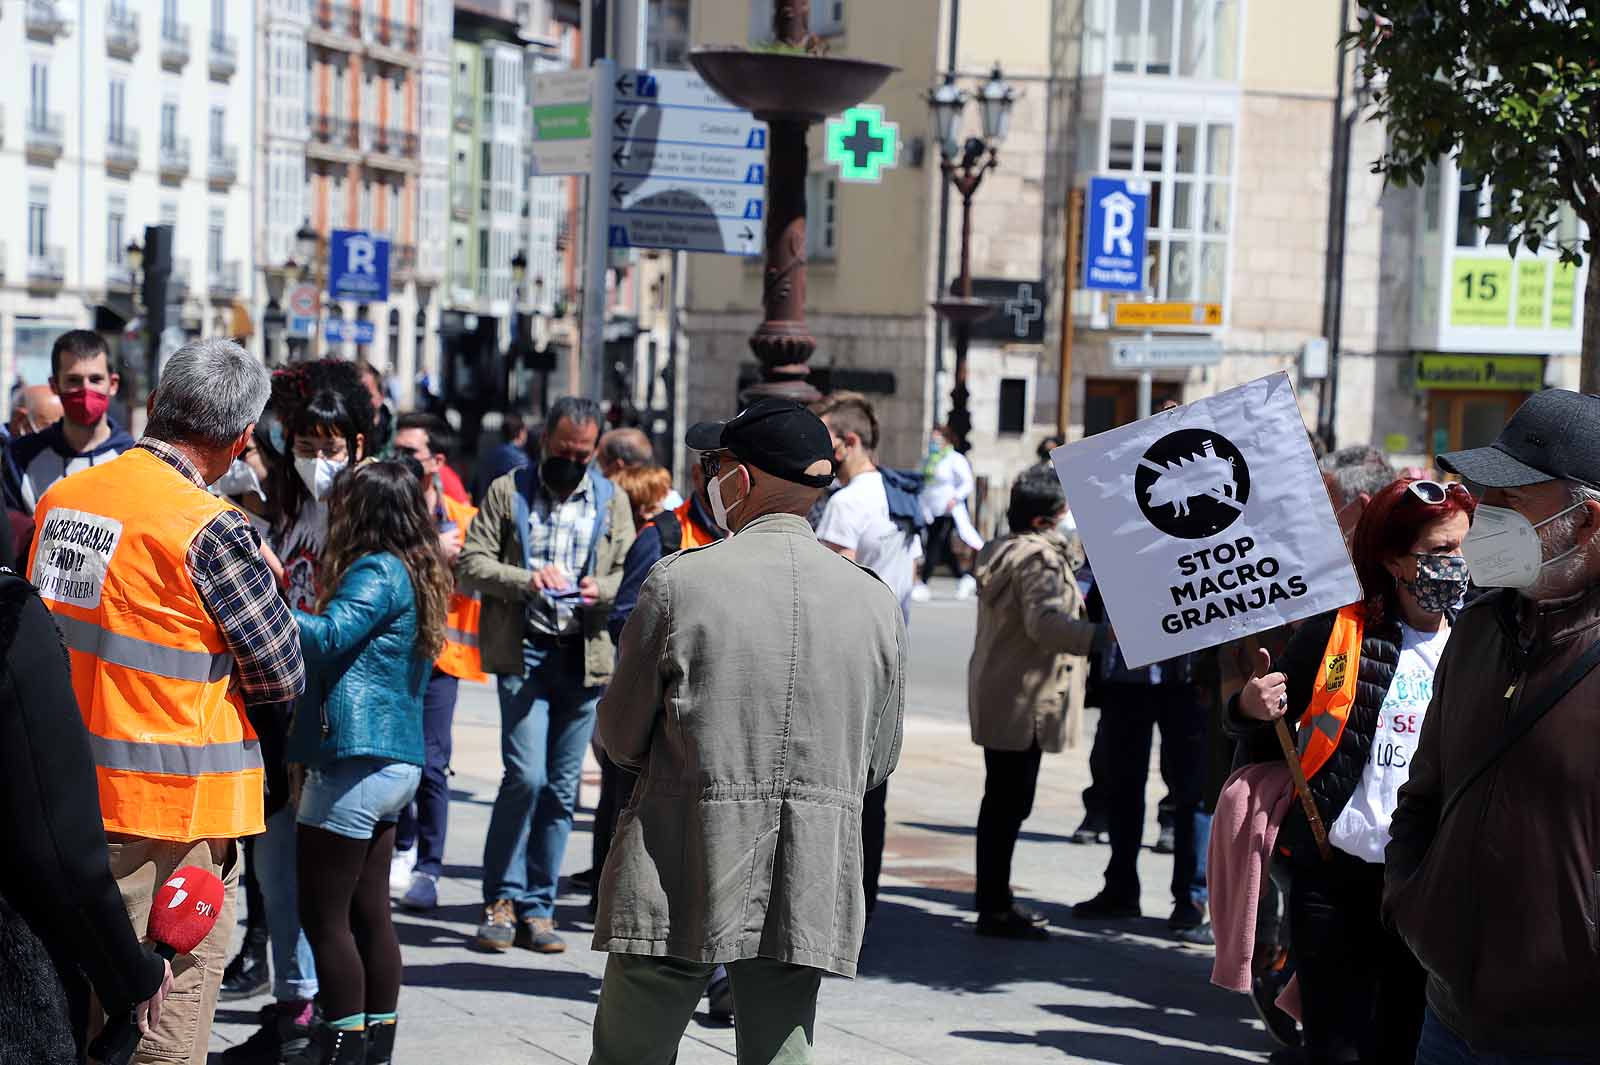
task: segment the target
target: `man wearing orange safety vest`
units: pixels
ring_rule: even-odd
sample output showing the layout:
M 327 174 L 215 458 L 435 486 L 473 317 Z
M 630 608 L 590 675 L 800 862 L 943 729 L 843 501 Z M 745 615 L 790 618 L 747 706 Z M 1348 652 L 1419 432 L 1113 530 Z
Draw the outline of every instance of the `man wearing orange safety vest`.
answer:
M 262 364 L 232 341 L 209 339 L 188 344 L 171 356 L 149 405 L 147 433 L 135 449 L 54 483 L 36 505 L 37 532 L 27 571 L 61 630 L 70 655 L 75 694 L 90 733 L 110 860 L 135 929 L 147 928 L 152 894 L 184 865 L 213 871 L 225 884 L 224 904 L 214 930 L 193 952 L 173 961 L 173 991 L 134 1061 L 202 1064 L 207 1058 L 209 1032 L 233 932 L 238 869 L 236 839 L 263 832 L 264 777 L 257 737 L 245 713 L 288 713 L 305 684 L 298 633 L 260 553 L 259 539 L 242 511 L 206 491 L 246 448 L 270 394 L 270 379 Z
M 413 804 L 403 812 L 397 829 L 395 854 L 391 866 L 391 889 L 402 893 L 401 905 L 423 913 L 437 907 L 437 879 L 441 875 L 449 812 L 449 765 L 452 754 L 452 730 L 460 680 L 485 682 L 478 641 L 481 602 L 478 596 L 458 588 L 449 603 L 445 644 L 424 695 L 425 770 Z M 393 443 L 394 451 L 411 456 L 421 465 L 425 501 L 439 528 L 441 550 L 453 567 L 477 509 L 447 496 L 439 476 L 453 442 L 448 423 L 433 413 L 408 413 L 398 417 Z

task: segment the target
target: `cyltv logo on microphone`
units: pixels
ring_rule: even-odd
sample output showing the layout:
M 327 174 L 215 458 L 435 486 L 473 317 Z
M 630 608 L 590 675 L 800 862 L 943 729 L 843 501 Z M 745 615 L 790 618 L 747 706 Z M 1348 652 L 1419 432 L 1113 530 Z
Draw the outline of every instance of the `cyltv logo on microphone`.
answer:
M 189 894 L 184 887 L 187 878 L 181 875 L 174 877 L 166 883 L 165 887 L 173 889 L 173 896 L 167 905 L 167 909 L 175 909 L 182 905 L 188 898 Z M 205 917 L 215 917 L 217 913 L 215 907 L 203 899 L 197 899 L 194 908 L 196 913 Z

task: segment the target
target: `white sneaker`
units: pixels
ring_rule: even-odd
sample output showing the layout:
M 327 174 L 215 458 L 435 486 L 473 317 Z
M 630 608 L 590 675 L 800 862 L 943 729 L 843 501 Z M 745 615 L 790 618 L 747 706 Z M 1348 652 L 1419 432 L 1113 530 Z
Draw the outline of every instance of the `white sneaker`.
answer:
M 407 910 L 425 912 L 434 910 L 438 904 L 436 878 L 429 874 L 418 872 L 412 874 L 409 887 L 400 901 L 400 905 Z
M 918 583 L 914 587 L 911 593 L 911 598 L 913 602 L 924 603 L 931 601 L 931 592 L 928 586 L 924 583 Z
M 408 850 L 395 852 L 391 861 L 390 882 L 391 892 L 407 892 L 412 885 L 412 875 L 417 859 L 417 852 L 415 847 Z
M 977 583 L 974 577 L 968 575 L 961 578 L 957 585 L 956 594 L 956 598 L 962 600 L 970 598 L 976 593 L 977 587 Z

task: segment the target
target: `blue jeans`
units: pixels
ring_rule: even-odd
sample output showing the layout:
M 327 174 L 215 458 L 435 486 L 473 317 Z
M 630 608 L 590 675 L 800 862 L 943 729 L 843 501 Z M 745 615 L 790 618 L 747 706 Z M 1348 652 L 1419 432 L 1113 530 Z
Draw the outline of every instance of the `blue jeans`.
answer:
M 501 712 L 503 776 L 489 824 L 484 853 L 484 901 L 512 900 L 519 918 L 553 916 L 562 861 L 572 825 L 584 758 L 592 732 L 600 688 L 584 686 L 584 646 L 581 640 L 562 645 L 524 643 L 524 675 L 497 678 Z
M 303 1002 L 313 1000 L 319 989 L 312 952 L 300 924 L 297 891 L 295 810 L 285 807 L 267 819 L 265 833 L 255 838 L 253 854 L 257 864 L 256 875 L 262 895 L 270 943 L 274 999 L 280 1002 Z
M 1531 1055 L 1509 1055 L 1490 1053 L 1477 1053 L 1448 1027 L 1429 1008 L 1426 1012 L 1416 1056 L 1416 1065 L 1578 1065 L 1577 1060 Z
M 297 814 L 298 823 L 357 840 L 374 839 L 378 825 L 397 822 L 401 812 L 414 798 L 421 776 L 420 766 L 374 757 L 353 757 L 339 759 L 321 767 L 313 767 L 308 770 Z
M 426 762 L 414 802 L 401 813 L 397 827 L 395 847 L 398 852 L 417 848 L 415 871 L 435 877 L 441 876 L 449 813 L 449 768 L 452 755 L 452 728 L 459 690 L 459 679 L 435 670 L 426 688 L 423 705 L 423 725 Z

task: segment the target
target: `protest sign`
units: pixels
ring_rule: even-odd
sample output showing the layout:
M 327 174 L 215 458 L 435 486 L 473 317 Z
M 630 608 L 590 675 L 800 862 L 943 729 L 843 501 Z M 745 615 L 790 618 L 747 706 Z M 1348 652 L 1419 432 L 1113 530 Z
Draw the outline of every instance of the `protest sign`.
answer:
M 1131 668 L 1150 664 L 1342 607 L 1360 598 L 1359 586 L 1311 448 L 1288 375 L 1280 372 L 1196 402 L 1056 449 L 1051 455 L 1126 661 Z

